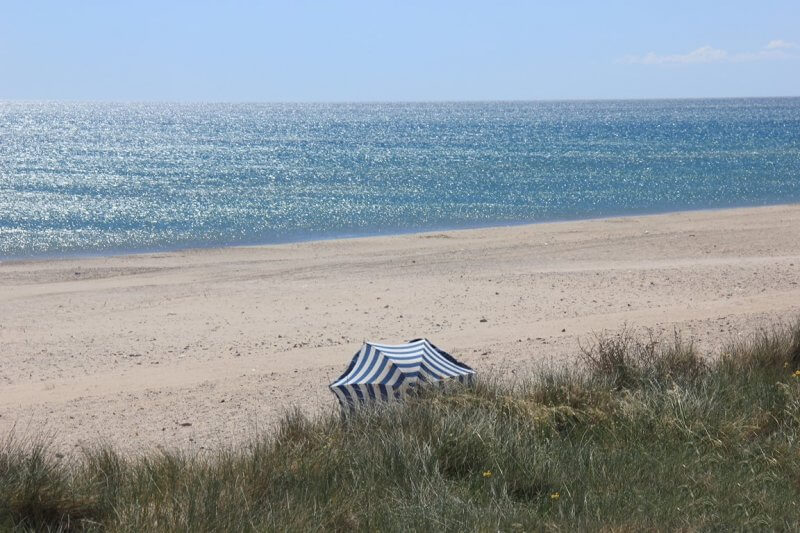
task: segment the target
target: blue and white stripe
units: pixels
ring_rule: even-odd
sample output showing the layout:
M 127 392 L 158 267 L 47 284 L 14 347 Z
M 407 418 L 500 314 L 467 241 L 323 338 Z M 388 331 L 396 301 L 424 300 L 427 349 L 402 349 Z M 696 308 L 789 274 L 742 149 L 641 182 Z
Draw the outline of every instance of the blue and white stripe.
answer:
M 351 410 L 357 406 L 379 401 L 398 400 L 413 390 L 421 383 L 436 383 L 451 379 L 457 379 L 462 382 L 469 381 L 476 372 L 468 366 L 459 362 L 449 354 L 437 348 L 426 339 L 417 339 L 405 344 L 392 345 L 365 343 L 359 352 L 355 354 L 344 374 L 330 385 L 331 390 L 335 393 L 342 407 Z

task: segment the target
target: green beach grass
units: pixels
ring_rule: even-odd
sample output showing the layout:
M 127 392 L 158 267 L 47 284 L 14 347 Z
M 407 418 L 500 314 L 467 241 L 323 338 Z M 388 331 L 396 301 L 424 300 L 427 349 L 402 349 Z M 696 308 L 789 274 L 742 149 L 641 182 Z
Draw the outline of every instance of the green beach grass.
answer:
M 689 529 L 800 530 L 800 325 L 799 321 L 729 345 L 721 357 L 709 359 L 678 337 L 667 341 L 625 333 L 595 339 L 576 369 L 544 371 L 519 381 L 481 379 L 473 386 L 429 391 L 401 405 L 363 412 L 344 421 L 336 414 L 310 419 L 299 413 L 288 413 L 276 431 L 242 447 L 201 455 L 152 451 L 131 459 L 105 447 L 86 451 L 78 459 L 58 458 L 43 445 L 11 439 L 0 445 L 0 529 L 91 531 L 261 531 L 265 530 L 496 531 L 599 529 L 622 531 Z

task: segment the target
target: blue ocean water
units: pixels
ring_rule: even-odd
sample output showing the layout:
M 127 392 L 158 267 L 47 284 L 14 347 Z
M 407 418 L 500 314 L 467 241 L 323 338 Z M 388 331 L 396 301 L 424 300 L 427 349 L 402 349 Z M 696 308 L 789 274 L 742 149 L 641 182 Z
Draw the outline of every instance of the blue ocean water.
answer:
M 774 99 L 495 103 L 367 104 L 118 104 L 112 103 L 0 102 L 0 258 L 129 252 L 199 246 L 260 243 L 581 218 L 800 201 L 800 98 Z

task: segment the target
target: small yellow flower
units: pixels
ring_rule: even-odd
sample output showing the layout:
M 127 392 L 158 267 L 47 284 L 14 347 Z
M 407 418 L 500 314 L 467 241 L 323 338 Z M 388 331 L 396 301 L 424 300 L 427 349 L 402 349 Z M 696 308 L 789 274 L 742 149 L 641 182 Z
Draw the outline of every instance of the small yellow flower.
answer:
M 800 370 L 796 370 L 793 374 L 794 377 L 796 378 L 800 378 Z
M 491 470 L 487 470 L 483 472 L 483 477 L 486 478 L 490 478 L 494 475 L 493 474 Z
M 558 492 L 554 492 L 550 494 L 550 499 L 553 500 L 558 500 L 560 497 L 560 493 Z
M 789 364 L 788 362 L 785 362 L 783 366 L 785 367 L 783 368 L 788 368 Z

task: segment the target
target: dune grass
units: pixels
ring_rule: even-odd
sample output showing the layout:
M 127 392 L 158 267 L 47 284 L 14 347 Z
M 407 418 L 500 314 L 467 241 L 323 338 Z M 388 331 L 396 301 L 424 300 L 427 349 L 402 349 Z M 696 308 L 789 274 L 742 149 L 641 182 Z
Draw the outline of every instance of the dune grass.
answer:
M 769 330 L 728 347 L 722 357 L 709 361 L 678 337 L 668 341 L 625 334 L 597 338 L 583 353 L 583 365 L 578 369 L 546 371 L 520 382 L 480 379 L 474 386 L 427 392 L 401 405 L 363 412 L 344 421 L 335 415 L 311 419 L 297 412 L 287 414 L 277 431 L 245 446 L 204 456 L 157 452 L 129 459 L 108 448 L 88 450 L 77 460 L 57 459 L 45 446 L 10 440 L 0 447 L 0 529 L 149 531 L 376 530 L 382 531 L 603 529 L 625 531 L 673 529 L 800 529 L 800 324 Z

